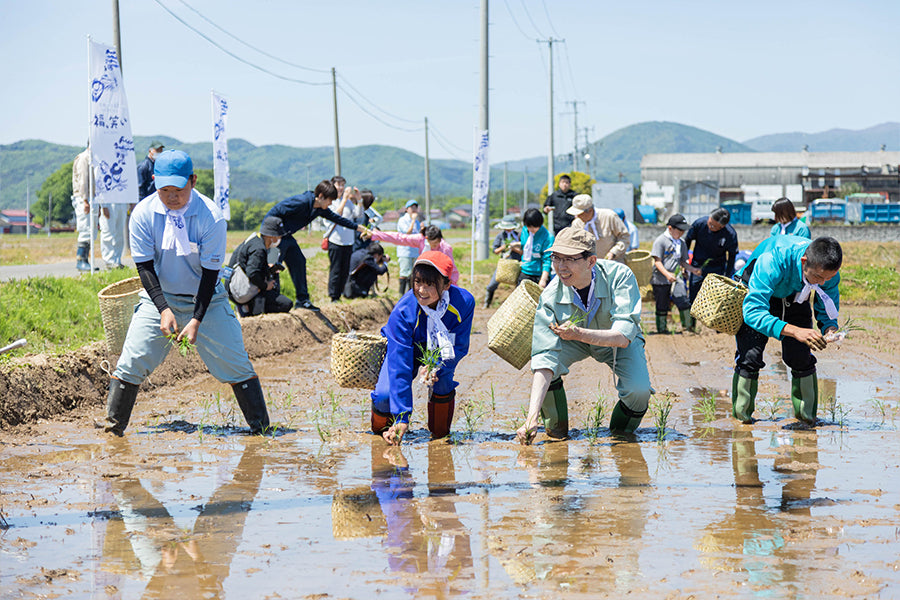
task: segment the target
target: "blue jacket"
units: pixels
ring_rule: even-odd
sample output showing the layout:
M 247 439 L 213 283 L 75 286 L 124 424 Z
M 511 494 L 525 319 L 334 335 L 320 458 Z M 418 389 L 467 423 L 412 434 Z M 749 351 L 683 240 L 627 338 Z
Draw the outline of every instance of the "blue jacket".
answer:
M 801 258 L 812 241 L 793 235 L 779 235 L 768 238 L 757 247 L 748 261 L 748 265 L 757 260 L 748 283 L 749 291 L 743 303 L 743 321 L 752 328 L 770 337 L 781 339 L 783 330 L 787 323 L 770 314 L 770 299 L 775 298 L 791 298 L 803 289 Z M 816 294 L 814 304 L 814 310 L 819 328 L 823 332 L 830 327 L 838 327 L 838 321 L 828 318 L 823 301 Z M 839 273 L 819 287 L 834 301 L 835 307 L 839 309 L 839 287 L 840 277 Z
M 791 223 L 789 223 L 785 229 L 785 234 L 793 235 L 811 239 L 811 233 L 807 225 L 796 217 Z M 781 230 L 781 225 L 777 223 L 771 228 L 770 236 L 782 235 Z
M 398 422 L 408 423 L 413 407 L 412 383 L 420 367 L 419 358 L 421 354 L 416 345 L 426 346 L 427 340 L 426 324 L 427 317 L 420 307 L 413 292 L 407 292 L 395 305 L 389 317 L 388 323 L 380 331 L 387 340 L 387 352 L 385 358 L 390 384 L 390 413 L 396 417 Z M 455 359 L 445 362 L 437 372 L 438 382 L 435 386 L 435 393 L 447 394 L 458 386 L 453 380 L 456 365 L 468 353 L 475 305 L 474 297 L 467 290 L 451 285 L 449 289 L 449 306 L 442 320 L 454 342 Z
M 521 268 L 522 273 L 533 276 L 541 275 L 544 272 L 551 273 L 551 253 L 549 250 L 555 239 L 543 225 L 535 234 L 532 250 L 532 257 L 531 261 L 525 262 L 523 257 Z M 527 227 L 523 227 L 520 236 L 520 241 L 523 251 L 530 236 Z
M 730 224 L 713 233 L 708 226 L 709 217 L 705 216 L 695 220 L 683 238 L 689 251 L 694 241 L 693 255 L 691 264 L 696 267 L 700 267 L 708 260 L 706 266 L 702 268 L 704 274 L 711 273 L 723 274 L 730 277 L 734 271 L 734 264 L 738 246 L 737 233 Z
M 302 194 L 290 197 L 278 203 L 267 212 L 266 217 L 273 216 L 281 218 L 283 222 L 283 226 L 286 234 L 292 234 L 306 226 L 319 216 L 336 224 L 354 230 L 358 227 L 355 223 L 335 213 L 329 209 L 314 208 L 315 195 L 311 190 Z

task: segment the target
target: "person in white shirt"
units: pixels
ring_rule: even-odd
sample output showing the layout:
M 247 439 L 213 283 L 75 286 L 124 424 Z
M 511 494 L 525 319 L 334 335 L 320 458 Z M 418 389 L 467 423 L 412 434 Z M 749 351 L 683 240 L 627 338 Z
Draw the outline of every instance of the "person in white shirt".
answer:
M 399 267 L 399 292 L 401 297 L 405 293 L 409 285 L 409 280 L 415 260 L 419 255 L 419 251 L 418 247 L 402 246 L 397 248 L 397 252 Z M 397 226 L 397 232 L 405 234 L 415 234 L 420 232 L 422 222 L 418 214 L 419 206 L 417 200 L 411 199 L 405 205 L 405 212 L 398 221 Z

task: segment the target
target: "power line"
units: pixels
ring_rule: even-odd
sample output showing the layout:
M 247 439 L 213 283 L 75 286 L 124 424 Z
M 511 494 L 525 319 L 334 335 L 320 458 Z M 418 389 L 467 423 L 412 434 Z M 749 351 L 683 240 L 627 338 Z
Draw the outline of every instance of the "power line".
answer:
M 187 22 L 172 11 L 159 0 L 154 0 L 157 4 L 183 25 L 196 33 L 206 40 L 211 44 L 233 58 L 255 69 L 279 79 L 290 82 L 313 86 L 320 86 L 329 85 L 329 82 L 312 82 L 289 77 L 278 74 L 245 59 L 228 50 L 194 27 Z
M 552 22 L 549 11 L 546 4 L 546 0 L 541 0 L 547 19 L 552 31 L 555 36 L 560 37 L 555 28 Z
M 537 27 L 528 10 L 524 0 L 520 0 L 523 9 L 529 21 L 537 33 L 539 38 L 543 38 L 545 37 Z
M 527 35 L 519 24 L 512 11 L 509 5 L 508 0 L 504 0 L 504 3 L 509 14 L 514 24 L 521 34 L 527 39 L 533 39 L 531 36 Z
M 576 81 L 573 70 L 571 64 L 569 53 L 568 53 L 567 45 L 564 47 L 567 70 L 573 89 L 575 98 L 581 96 L 578 92 Z
M 220 31 L 247 47 L 274 60 L 293 67 L 313 72 L 324 73 L 329 73 L 328 69 L 317 69 L 308 67 L 287 61 L 265 51 L 252 45 L 226 30 L 201 13 L 196 9 L 190 5 L 184 0 L 179 0 L 183 5 L 196 14 L 205 21 Z
M 447 145 L 451 146 L 461 152 L 466 153 L 466 150 L 460 148 L 451 142 L 435 128 L 432 122 L 429 122 L 429 130 L 434 136 L 435 141 L 449 154 L 454 158 L 463 162 L 470 162 L 472 161 L 460 157 L 452 150 Z
M 407 119 L 393 114 L 381 108 L 372 101 L 367 98 L 342 75 L 338 72 L 338 77 L 348 86 L 361 98 L 377 110 L 390 117 L 402 122 L 413 123 L 418 123 L 420 120 Z
M 337 85 L 338 89 L 342 91 L 346 96 L 349 99 L 361 110 L 379 122 L 388 127 L 399 131 L 410 132 L 415 132 L 422 131 L 425 127 L 413 128 L 406 128 L 397 126 L 390 123 L 370 111 L 356 100 L 342 85 Z

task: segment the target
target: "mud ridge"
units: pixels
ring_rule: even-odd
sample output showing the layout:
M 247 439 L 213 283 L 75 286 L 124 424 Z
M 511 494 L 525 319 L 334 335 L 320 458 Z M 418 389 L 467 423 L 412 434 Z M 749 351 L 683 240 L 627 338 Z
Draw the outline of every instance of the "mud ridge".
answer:
M 82 407 L 94 407 L 105 403 L 110 372 L 115 364 L 116 356 L 108 356 L 103 342 L 94 342 L 77 350 L 58 355 L 40 354 L 16 358 L 0 368 L 0 430 L 65 414 Z M 287 314 L 270 314 L 241 320 L 245 345 L 251 360 L 295 351 L 298 347 L 329 346 L 320 350 L 330 353 L 330 340 L 335 331 L 374 329 L 386 322 L 393 305 L 389 299 L 380 298 L 322 307 L 321 313 L 297 310 Z M 195 352 L 186 358 L 173 351 L 142 386 L 142 391 L 162 387 L 207 372 L 206 367 Z

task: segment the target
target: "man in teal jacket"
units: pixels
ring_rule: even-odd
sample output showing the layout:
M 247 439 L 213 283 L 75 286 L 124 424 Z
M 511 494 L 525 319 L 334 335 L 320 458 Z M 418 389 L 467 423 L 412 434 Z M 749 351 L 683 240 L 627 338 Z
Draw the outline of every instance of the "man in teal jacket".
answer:
M 842 250 L 835 238 L 821 237 L 813 241 L 793 235 L 781 235 L 769 238 L 759 245 L 740 274 L 741 280 L 750 288 L 743 304 L 743 324 L 736 335 L 736 354 L 732 393 L 733 416 L 745 423 L 752 422 L 759 371 L 764 367 L 763 352 L 769 337 L 782 341 L 782 359 L 792 371 L 791 397 L 795 417 L 807 423 L 815 424 L 818 398 L 816 359 L 811 350 L 822 350 L 828 345 L 825 336 L 838 329 L 839 287 L 840 277 L 838 272 L 842 263 Z M 813 312 L 808 298 L 814 290 L 815 294 L 814 307 L 820 333 L 812 327 Z
M 536 432 L 540 412 L 547 435 L 554 438 L 568 438 L 568 417 L 567 400 L 562 380 L 573 363 L 588 357 L 609 365 L 615 372 L 618 401 L 613 409 L 609 426 L 613 432 L 632 433 L 638 426 L 647 409 L 652 391 L 644 349 L 644 339 L 640 329 L 641 302 L 639 289 L 634 274 L 625 264 L 596 258 L 594 237 L 588 231 L 569 227 L 562 230 L 550 250 L 557 275 L 541 294 L 533 326 L 531 367 L 533 375 L 529 409 L 525 424 L 517 431 L 518 441 L 530 444 Z

